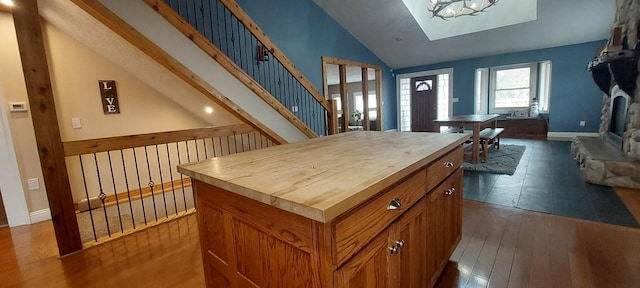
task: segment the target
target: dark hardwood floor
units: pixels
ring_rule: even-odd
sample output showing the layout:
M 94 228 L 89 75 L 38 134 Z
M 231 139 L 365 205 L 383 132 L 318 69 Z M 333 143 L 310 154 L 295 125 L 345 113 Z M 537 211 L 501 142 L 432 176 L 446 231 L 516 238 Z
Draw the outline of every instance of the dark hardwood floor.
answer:
M 473 201 L 464 200 L 463 238 L 436 287 L 636 287 L 640 280 L 640 229 L 564 217 Z M 11 228 L 0 228 L 0 287 L 203 287 L 204 281 L 195 214 L 185 217 L 96 246 L 63 258 L 58 258 L 53 230 L 50 222 Z
M 640 229 L 537 212 L 470 200 L 463 200 L 463 237 L 436 287 L 622 287 L 640 287 Z M 58 257 L 53 229 L 50 221 L 10 228 L 0 228 L 0 287 L 204 287 L 204 276 L 201 258 L 196 217 L 192 214 L 85 250 L 62 258 Z M 640 221 L 640 190 L 616 188 L 617 194 L 631 213 Z M 492 193 L 496 181 L 486 193 Z

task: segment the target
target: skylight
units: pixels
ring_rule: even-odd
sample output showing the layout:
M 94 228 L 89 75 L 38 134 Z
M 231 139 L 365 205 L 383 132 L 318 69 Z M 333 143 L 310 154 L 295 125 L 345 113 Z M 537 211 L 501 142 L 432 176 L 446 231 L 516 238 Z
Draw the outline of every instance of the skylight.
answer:
M 498 28 L 533 21 L 537 19 L 537 0 L 504 0 L 500 1 L 494 6 L 475 16 L 464 16 L 445 20 L 435 17 L 426 9 L 430 1 L 420 0 L 402 0 L 423 31 L 431 41 Z

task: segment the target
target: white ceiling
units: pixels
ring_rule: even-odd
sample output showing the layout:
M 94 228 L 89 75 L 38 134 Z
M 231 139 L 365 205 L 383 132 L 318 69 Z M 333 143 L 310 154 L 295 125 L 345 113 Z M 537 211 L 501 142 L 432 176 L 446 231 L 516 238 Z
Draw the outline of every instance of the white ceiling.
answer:
M 537 6 L 529 0 L 501 0 L 494 6 L 476 16 L 468 16 L 445 20 L 433 18 L 425 8 L 423 16 L 413 17 L 411 11 L 420 16 L 420 3 L 429 0 L 312 0 L 390 67 L 396 69 L 491 55 L 568 45 L 606 39 L 613 25 L 615 13 L 615 0 L 537 0 Z M 516 2 L 527 7 L 537 7 L 536 19 L 524 18 L 525 23 L 513 24 L 497 24 L 501 21 L 514 18 L 517 8 L 507 9 Z M 477 32 L 460 33 L 470 26 L 490 26 L 509 25 Z M 431 38 L 440 40 L 430 40 L 424 30 L 433 30 Z M 421 28 L 420 22 L 425 29 Z

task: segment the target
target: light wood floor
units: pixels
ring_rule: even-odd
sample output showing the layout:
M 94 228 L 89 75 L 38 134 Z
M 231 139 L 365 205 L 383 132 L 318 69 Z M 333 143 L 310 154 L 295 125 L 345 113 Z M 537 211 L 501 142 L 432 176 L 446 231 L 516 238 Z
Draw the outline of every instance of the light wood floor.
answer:
M 635 229 L 562 217 L 470 201 L 464 201 L 464 217 L 463 238 L 436 287 L 639 287 L 640 279 L 640 229 Z M 46 222 L 14 228 L 0 228 L 0 287 L 202 287 L 204 283 L 202 263 L 200 257 L 196 218 L 192 215 L 115 240 L 60 259 L 57 254 L 53 230 L 50 222 Z

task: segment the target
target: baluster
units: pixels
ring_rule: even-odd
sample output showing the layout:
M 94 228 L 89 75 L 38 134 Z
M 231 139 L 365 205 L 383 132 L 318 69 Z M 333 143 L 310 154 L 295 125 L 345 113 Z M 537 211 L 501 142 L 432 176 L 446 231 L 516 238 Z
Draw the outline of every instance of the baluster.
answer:
M 136 228 L 134 211 L 132 205 L 133 200 L 131 198 L 130 189 L 128 181 L 127 171 L 126 167 L 124 154 L 122 148 L 120 151 L 124 176 L 125 184 L 127 192 L 127 196 L 129 204 L 131 214 L 132 222 L 132 226 L 135 231 Z
M 155 145 L 157 164 L 158 162 L 158 168 L 160 181 L 161 187 L 161 193 L 163 201 L 164 207 L 165 217 L 168 218 L 168 212 L 166 200 L 165 190 L 164 181 L 163 177 L 161 164 L 158 145 Z
M 113 167 L 111 158 L 110 153 L 110 151 L 107 151 L 107 154 L 110 172 L 112 180 L 112 182 L 114 193 L 116 204 L 118 214 L 118 218 L 121 230 L 121 232 L 125 232 L 124 231 L 122 220 L 122 217 L 119 202 L 118 200 L 117 189 L 115 181 L 115 177 L 113 173 Z
M 186 194 L 184 182 L 184 177 L 181 175 L 180 177 L 182 193 L 183 195 L 184 207 L 185 211 L 187 211 L 187 207 Z M 176 142 L 176 148 L 178 160 L 178 165 L 181 165 L 182 163 L 180 153 L 179 144 L 180 143 Z
M 94 218 L 92 213 L 93 209 L 91 206 L 90 196 L 89 196 L 87 184 L 86 176 L 82 159 L 82 155 L 79 155 L 79 158 L 81 171 L 83 182 L 85 193 L 88 205 L 88 209 L 93 233 L 94 239 L 97 243 L 97 236 L 95 226 Z
M 174 209 L 176 215 L 178 214 L 177 201 L 175 195 L 175 186 L 173 180 L 173 174 L 171 161 L 170 152 L 169 148 L 168 143 L 165 143 L 167 154 L 167 158 L 168 162 L 170 179 L 171 183 L 172 194 L 174 203 Z
M 94 158 L 94 162 L 96 166 L 96 172 L 99 189 L 100 193 L 99 194 L 99 199 L 101 200 L 102 204 L 103 211 L 105 219 L 106 226 L 108 237 L 111 237 L 111 233 L 110 228 L 109 221 L 106 208 L 105 202 L 106 194 L 104 193 L 100 174 L 99 166 L 96 153 L 93 153 Z
M 157 222 L 158 220 L 157 209 L 155 197 L 154 188 L 155 184 L 152 177 L 149 159 L 147 146 L 144 147 L 145 154 L 145 158 L 147 166 L 148 172 L 148 176 L 149 180 L 148 185 L 150 189 L 153 206 L 153 209 L 155 217 L 155 221 Z
M 139 189 L 139 193 L 142 209 L 144 221 L 144 224 L 147 225 L 147 221 L 146 210 L 144 203 L 144 199 L 142 191 L 141 180 L 139 168 L 138 164 L 136 151 L 135 148 L 132 148 L 133 154 L 134 163 L 136 172 L 137 181 Z

